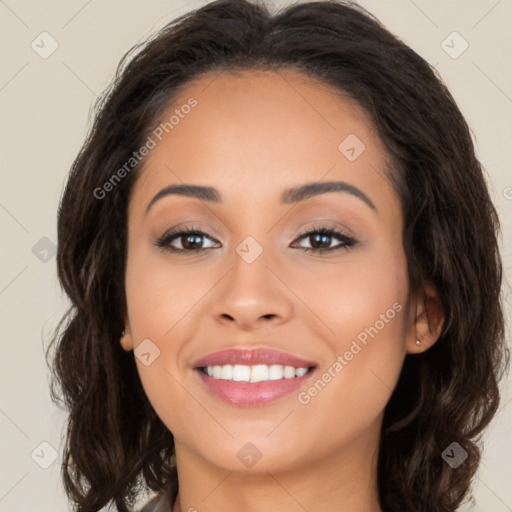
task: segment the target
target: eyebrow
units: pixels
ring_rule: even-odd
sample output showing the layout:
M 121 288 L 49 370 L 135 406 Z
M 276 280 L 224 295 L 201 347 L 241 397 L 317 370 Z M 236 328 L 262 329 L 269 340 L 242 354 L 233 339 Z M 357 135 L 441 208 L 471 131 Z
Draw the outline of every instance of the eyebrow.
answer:
M 377 212 L 377 208 L 368 196 L 358 188 L 346 182 L 340 181 L 333 182 L 315 182 L 284 190 L 280 198 L 280 204 L 287 204 L 296 203 L 320 195 L 333 192 L 341 192 L 350 194 L 358 198 L 364 202 L 373 210 Z M 146 208 L 146 214 L 155 202 L 168 195 L 177 195 L 194 198 L 214 203 L 222 203 L 221 195 L 214 187 L 189 184 L 174 184 L 166 187 L 159 191 L 151 200 Z

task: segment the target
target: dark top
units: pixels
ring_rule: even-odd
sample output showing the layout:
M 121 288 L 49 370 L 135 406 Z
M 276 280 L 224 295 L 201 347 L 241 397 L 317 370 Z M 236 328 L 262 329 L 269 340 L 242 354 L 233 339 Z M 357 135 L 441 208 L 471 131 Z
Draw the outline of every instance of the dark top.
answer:
M 172 484 L 170 488 L 166 491 L 162 491 L 155 496 L 147 503 L 143 507 L 139 512 L 171 512 L 172 507 L 176 498 L 177 493 L 178 489 L 177 484 Z

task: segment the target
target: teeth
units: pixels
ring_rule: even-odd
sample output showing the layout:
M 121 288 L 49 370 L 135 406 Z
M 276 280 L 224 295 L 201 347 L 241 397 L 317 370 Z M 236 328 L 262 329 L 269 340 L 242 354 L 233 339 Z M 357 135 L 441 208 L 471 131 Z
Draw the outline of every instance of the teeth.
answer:
M 250 377 L 250 382 L 258 382 L 268 380 L 268 375 L 269 371 L 268 366 L 264 365 L 254 365 L 256 366 L 252 366 Z
M 308 370 L 307 368 L 297 368 L 295 371 L 295 375 L 298 377 L 300 377 L 306 374 Z
M 231 365 L 223 365 L 207 366 L 206 371 L 207 375 L 215 379 L 230 380 L 240 382 L 259 382 L 273 380 L 290 379 L 296 377 L 302 377 L 308 372 L 308 368 L 296 368 L 292 366 L 285 366 L 276 364 L 272 365 L 267 365 L 261 364 L 252 366 L 244 365 Z
M 268 376 L 269 380 L 278 380 L 284 378 L 284 369 L 282 365 L 271 365 L 269 368 L 269 374 Z
M 233 381 L 246 382 L 250 381 L 251 375 L 251 369 L 249 366 L 241 365 L 233 365 L 232 379 Z M 222 378 L 226 380 L 224 376 L 224 367 L 223 369 Z
M 225 365 L 221 367 L 221 373 L 220 378 L 223 380 L 233 380 L 233 366 L 231 365 Z

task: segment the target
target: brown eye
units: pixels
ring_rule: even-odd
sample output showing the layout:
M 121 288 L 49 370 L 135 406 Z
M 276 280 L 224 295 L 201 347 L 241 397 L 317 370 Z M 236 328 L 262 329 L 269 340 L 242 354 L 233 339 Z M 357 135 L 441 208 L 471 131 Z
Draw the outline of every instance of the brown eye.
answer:
M 333 252 L 342 249 L 347 249 L 352 247 L 357 243 L 354 239 L 335 229 L 327 227 L 322 227 L 318 228 L 315 228 L 302 234 L 298 239 L 299 240 L 305 239 L 310 242 L 311 247 L 301 247 L 306 251 L 311 251 L 320 253 Z M 341 242 L 334 247 L 328 247 L 332 242 L 332 240 L 337 238 Z
M 180 230 L 165 234 L 157 241 L 156 245 L 159 247 L 164 248 L 173 252 L 179 252 L 183 253 L 188 252 L 193 252 L 197 253 L 204 249 L 210 248 L 201 245 L 203 239 L 214 240 L 201 230 L 191 227 Z M 175 242 L 178 242 L 178 247 L 176 247 Z

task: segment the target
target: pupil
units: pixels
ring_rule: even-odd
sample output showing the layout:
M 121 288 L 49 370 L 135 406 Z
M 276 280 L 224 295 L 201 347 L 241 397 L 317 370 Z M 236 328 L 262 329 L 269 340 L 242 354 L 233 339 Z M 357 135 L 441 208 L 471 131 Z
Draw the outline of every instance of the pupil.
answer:
M 330 240 L 330 235 L 322 234 L 317 234 L 313 235 L 314 239 L 316 237 L 320 239 L 320 244 L 324 243 L 325 244 L 328 246 L 329 245 L 328 240 L 329 238 Z M 315 246 L 315 244 L 311 244 L 313 245 L 314 248 Z
M 201 238 L 202 237 L 195 235 L 189 235 L 185 237 L 185 239 L 187 242 L 182 246 L 191 248 L 190 247 L 194 248 L 194 243 L 193 241 L 190 245 L 188 240 L 195 239 L 198 246 L 201 243 L 197 242 L 198 238 L 200 242 Z

